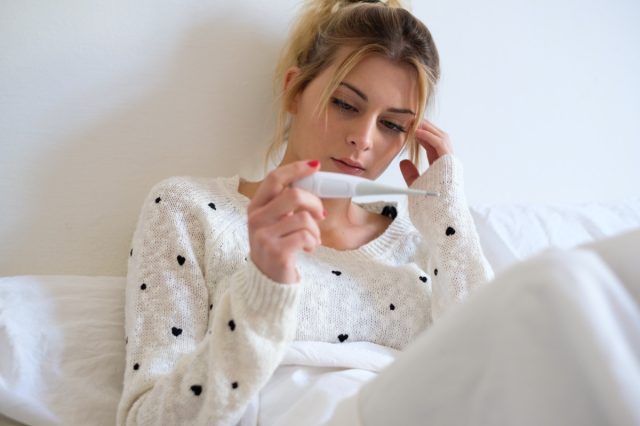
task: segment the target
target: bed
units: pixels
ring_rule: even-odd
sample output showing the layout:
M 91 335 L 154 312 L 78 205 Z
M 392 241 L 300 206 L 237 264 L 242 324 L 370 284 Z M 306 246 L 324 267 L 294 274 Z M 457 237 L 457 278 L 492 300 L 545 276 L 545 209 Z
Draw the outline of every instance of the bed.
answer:
M 0 277 L 0 424 L 41 426 L 48 425 L 113 425 L 122 386 L 125 348 L 123 319 L 125 276 L 45 275 L 21 275 Z M 552 248 L 565 250 L 640 228 L 640 197 L 620 201 L 566 205 L 478 205 L 470 207 L 485 253 L 498 276 L 514 266 Z M 354 344 L 348 353 L 331 352 L 331 347 L 293 343 L 276 375 L 292 374 L 296 365 L 309 364 L 309 356 L 325 367 L 345 367 L 357 353 L 359 377 L 350 386 L 338 386 L 344 399 L 356 392 L 359 385 L 369 380 L 393 361 L 397 354 L 384 348 L 368 346 L 364 343 Z M 262 394 L 263 404 L 250 406 L 245 417 L 257 419 L 261 410 L 268 415 L 269 411 L 277 410 L 277 401 Z M 328 364 L 318 358 L 318 354 L 325 354 Z M 315 386 L 327 386 L 315 380 Z

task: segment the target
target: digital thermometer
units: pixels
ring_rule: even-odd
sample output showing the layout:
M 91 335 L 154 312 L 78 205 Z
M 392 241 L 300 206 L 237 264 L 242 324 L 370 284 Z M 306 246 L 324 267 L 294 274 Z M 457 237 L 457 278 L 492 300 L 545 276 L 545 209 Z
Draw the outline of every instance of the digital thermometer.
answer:
M 345 174 L 319 171 L 295 182 L 291 186 L 307 190 L 322 198 L 350 198 L 356 196 L 399 194 L 429 196 L 439 196 L 440 194 L 436 192 L 423 191 L 397 187 L 377 183 L 371 180 Z

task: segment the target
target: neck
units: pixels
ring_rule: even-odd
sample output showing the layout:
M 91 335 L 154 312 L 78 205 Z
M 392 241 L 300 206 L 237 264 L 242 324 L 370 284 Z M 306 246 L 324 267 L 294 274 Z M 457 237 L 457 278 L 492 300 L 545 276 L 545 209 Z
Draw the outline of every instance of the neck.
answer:
M 319 223 L 320 232 L 339 232 L 339 230 L 349 226 L 361 224 L 363 220 L 361 208 L 352 203 L 351 198 L 343 199 L 322 199 L 323 206 L 327 212 L 327 215 L 325 219 Z

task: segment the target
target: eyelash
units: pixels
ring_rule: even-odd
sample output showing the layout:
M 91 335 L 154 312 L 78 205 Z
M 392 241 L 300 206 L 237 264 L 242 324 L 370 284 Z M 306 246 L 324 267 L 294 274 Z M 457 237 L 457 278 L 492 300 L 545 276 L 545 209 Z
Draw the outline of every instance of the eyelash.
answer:
M 340 99 L 334 97 L 330 99 L 332 103 L 345 112 L 357 112 L 357 109 L 351 105 Z M 390 121 L 386 120 L 382 120 L 381 123 L 390 130 L 394 132 L 402 133 L 406 132 L 406 129 L 399 125 Z
M 340 99 L 336 98 L 331 98 L 332 103 L 336 105 L 341 109 L 349 112 L 353 111 L 357 112 L 357 111 L 354 107 Z

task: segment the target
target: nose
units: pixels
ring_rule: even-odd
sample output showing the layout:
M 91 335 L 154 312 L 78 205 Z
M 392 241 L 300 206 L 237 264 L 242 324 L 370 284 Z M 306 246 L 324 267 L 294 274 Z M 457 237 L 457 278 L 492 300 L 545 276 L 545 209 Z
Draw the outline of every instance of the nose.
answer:
M 358 149 L 359 150 L 366 151 L 370 149 L 373 143 L 376 120 L 374 117 L 364 117 L 361 119 L 356 121 L 349 129 L 347 134 L 346 143 Z

